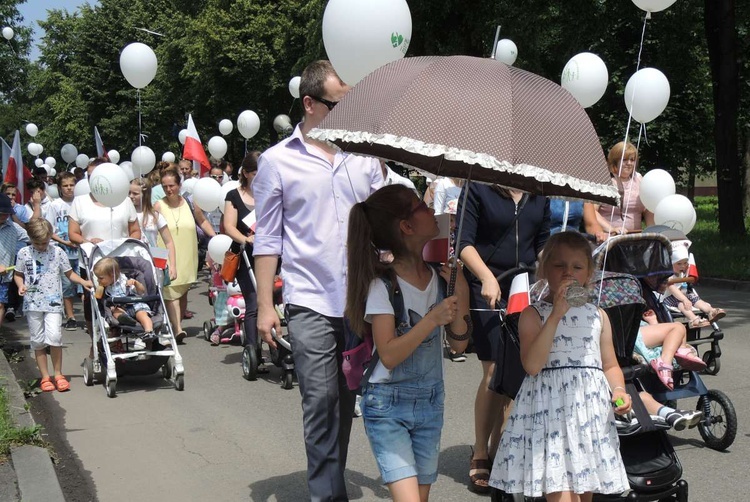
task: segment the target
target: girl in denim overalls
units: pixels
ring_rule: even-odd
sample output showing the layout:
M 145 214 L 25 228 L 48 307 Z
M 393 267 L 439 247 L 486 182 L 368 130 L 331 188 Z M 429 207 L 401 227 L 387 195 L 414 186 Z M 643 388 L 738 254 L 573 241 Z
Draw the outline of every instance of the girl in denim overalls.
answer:
M 430 485 L 436 481 L 440 438 L 443 423 L 444 401 L 442 342 L 441 329 L 445 326 L 451 348 L 459 353 L 465 350 L 470 328 L 468 286 L 459 270 L 455 295 L 446 298 L 445 281 L 449 280 L 451 269 L 444 265 L 439 272 L 422 260 L 422 249 L 427 242 L 438 235 L 438 226 L 433 211 L 409 189 L 400 185 L 390 185 L 379 190 L 352 208 L 349 218 L 347 316 L 355 332 L 362 335 L 370 323 L 378 360 L 363 391 L 362 410 L 366 431 L 382 477 L 394 500 L 428 500 Z M 393 261 L 387 264 L 380 261 L 381 251 L 392 252 Z M 402 316 L 395 320 L 393 305 L 402 301 Z M 388 277 L 391 291 L 381 277 Z

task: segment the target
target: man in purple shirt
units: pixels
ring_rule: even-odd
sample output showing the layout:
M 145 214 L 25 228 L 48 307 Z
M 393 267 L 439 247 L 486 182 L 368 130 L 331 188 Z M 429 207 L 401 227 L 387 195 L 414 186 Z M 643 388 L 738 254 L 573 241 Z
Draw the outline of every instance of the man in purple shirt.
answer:
M 292 135 L 264 152 L 258 161 L 258 172 L 253 183 L 257 219 L 254 249 L 256 276 L 258 288 L 258 332 L 269 345 L 275 346 L 270 333 L 273 327 L 280 333 L 281 326 L 272 301 L 273 280 L 280 255 L 282 260 L 283 293 L 296 370 L 302 399 L 304 435 L 308 462 L 308 485 L 312 501 L 348 501 L 344 480 L 347 452 L 355 399 L 347 387 L 341 368 L 344 339 L 343 317 L 346 286 L 346 245 L 349 211 L 354 204 L 365 199 L 384 183 L 378 160 L 338 152 L 330 145 L 309 139 L 305 135 L 320 123 L 350 88 L 340 80 L 329 61 L 315 61 L 302 72 L 300 87 L 305 120 L 296 127 Z

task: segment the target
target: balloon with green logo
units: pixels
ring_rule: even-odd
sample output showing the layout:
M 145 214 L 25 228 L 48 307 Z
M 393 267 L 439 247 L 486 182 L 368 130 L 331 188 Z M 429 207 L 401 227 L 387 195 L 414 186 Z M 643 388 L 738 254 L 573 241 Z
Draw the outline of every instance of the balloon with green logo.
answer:
M 114 208 L 123 202 L 128 196 L 130 183 L 125 172 L 117 165 L 113 163 L 104 163 L 97 166 L 89 181 L 91 195 L 99 202 L 107 207 Z

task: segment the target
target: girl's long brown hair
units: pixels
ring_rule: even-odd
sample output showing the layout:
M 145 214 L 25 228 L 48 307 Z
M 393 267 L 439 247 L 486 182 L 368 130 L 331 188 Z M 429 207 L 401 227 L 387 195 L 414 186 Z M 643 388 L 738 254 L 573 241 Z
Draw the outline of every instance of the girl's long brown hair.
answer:
M 372 280 L 387 274 L 393 274 L 391 267 L 380 260 L 380 251 L 390 250 L 397 259 L 407 252 L 399 227 L 401 221 L 408 218 L 412 204 L 416 199 L 415 193 L 403 185 L 389 185 L 378 190 L 365 201 L 354 205 L 350 211 L 347 244 L 348 272 L 347 294 L 345 314 L 353 331 L 361 337 L 367 328 L 364 319 L 366 302 Z

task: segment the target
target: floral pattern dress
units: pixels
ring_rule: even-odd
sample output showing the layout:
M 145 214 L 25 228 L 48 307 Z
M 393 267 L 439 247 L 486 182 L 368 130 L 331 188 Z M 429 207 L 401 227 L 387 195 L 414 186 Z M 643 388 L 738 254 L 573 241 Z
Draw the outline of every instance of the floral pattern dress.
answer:
M 514 410 L 509 418 L 491 473 L 490 485 L 509 493 L 523 493 L 527 496 L 539 497 L 546 493 L 569 491 L 577 493 L 591 492 L 610 494 L 619 493 L 629 488 L 627 477 L 620 453 L 609 386 L 602 369 L 600 346 L 601 320 L 599 310 L 591 303 L 581 307 L 570 308 L 558 326 L 545 367 L 536 376 L 526 376 L 516 399 Z M 552 311 L 552 303 L 540 302 L 533 305 L 544 322 Z

